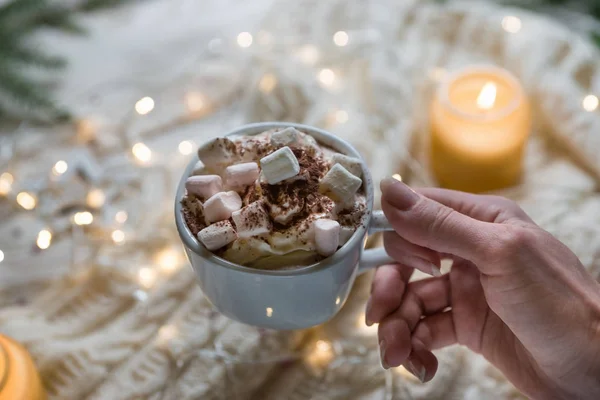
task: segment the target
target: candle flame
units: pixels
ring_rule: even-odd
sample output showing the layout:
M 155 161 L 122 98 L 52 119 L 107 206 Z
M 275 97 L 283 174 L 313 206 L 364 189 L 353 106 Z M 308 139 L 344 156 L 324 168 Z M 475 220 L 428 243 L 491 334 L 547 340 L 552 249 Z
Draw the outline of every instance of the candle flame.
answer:
M 483 86 L 477 99 L 477 106 L 482 109 L 487 110 L 491 109 L 495 104 L 497 92 L 497 88 L 495 84 L 490 81 Z

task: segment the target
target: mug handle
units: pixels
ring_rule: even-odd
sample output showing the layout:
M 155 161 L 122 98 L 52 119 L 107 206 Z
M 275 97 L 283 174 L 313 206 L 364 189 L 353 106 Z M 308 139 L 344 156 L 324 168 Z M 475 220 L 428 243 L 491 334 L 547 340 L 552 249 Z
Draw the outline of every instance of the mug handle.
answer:
M 388 264 L 396 261 L 388 255 L 383 247 L 374 249 L 368 249 L 363 252 L 359 266 L 358 274 L 360 274 L 377 267 L 381 265 Z M 373 211 L 369 228 L 368 233 L 371 234 L 378 232 L 389 231 L 393 231 L 393 228 L 382 211 L 376 210 L 378 211 Z

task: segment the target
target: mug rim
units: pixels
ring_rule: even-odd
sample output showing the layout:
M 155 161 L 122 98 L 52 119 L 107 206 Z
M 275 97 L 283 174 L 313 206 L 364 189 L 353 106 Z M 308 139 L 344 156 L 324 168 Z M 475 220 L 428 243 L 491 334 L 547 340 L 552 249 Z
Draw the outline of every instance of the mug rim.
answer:
M 351 144 L 329 132 L 322 129 L 303 124 L 282 122 L 262 122 L 243 125 L 219 137 L 246 135 L 256 135 L 270 129 L 292 127 L 309 134 L 314 137 L 318 142 L 331 147 L 335 150 L 347 155 L 360 159 L 362 163 L 363 181 L 367 203 L 367 209 L 362 218 L 362 222 L 347 242 L 331 256 L 312 264 L 293 269 L 275 270 L 265 270 L 243 266 L 229 261 L 207 250 L 191 232 L 183 217 L 181 200 L 185 192 L 185 183 L 199 160 L 198 156 L 195 154 L 184 171 L 177 188 L 174 206 L 176 227 L 183 244 L 192 252 L 210 262 L 219 266 L 238 271 L 252 274 L 278 276 L 293 276 L 314 273 L 339 263 L 353 249 L 358 245 L 362 245 L 363 239 L 367 233 L 373 209 L 374 189 L 371 174 L 359 152 Z M 316 133 L 319 138 L 312 135 Z M 326 141 L 331 143 L 322 143 Z

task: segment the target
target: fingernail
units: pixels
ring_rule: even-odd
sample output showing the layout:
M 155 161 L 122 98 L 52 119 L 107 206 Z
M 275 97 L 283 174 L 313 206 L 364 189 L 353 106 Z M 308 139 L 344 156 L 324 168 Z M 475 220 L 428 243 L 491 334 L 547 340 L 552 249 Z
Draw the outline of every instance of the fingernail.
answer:
M 385 340 L 381 340 L 379 344 L 380 350 L 380 356 L 381 364 L 384 369 L 389 369 L 389 365 L 387 363 L 385 358 L 386 344 Z
M 426 371 L 424 367 L 425 366 L 420 365 L 420 363 L 416 361 L 408 360 L 406 365 L 406 369 L 418 379 L 421 383 L 425 383 Z
M 442 276 L 441 270 L 442 269 L 437 266 L 438 265 L 432 264 L 432 274 L 434 277 L 438 277 Z
M 420 197 L 416 192 L 405 184 L 393 178 L 386 178 L 381 181 L 380 186 L 382 193 L 386 197 L 386 201 L 393 206 L 401 210 L 407 210 L 416 204 Z
M 371 297 L 369 299 L 367 302 L 365 316 L 365 322 L 367 326 L 369 326 L 373 325 L 373 322 L 369 319 L 372 307 Z

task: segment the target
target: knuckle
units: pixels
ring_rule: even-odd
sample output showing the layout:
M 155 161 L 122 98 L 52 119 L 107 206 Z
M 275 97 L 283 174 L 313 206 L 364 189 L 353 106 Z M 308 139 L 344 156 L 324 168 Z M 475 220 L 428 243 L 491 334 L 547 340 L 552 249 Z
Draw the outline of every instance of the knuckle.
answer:
M 518 257 L 520 250 L 532 246 L 536 239 L 536 235 L 530 230 L 520 226 L 504 225 L 500 225 L 501 229 L 497 231 L 493 238 L 493 243 L 491 243 L 487 252 L 488 256 L 494 261 L 511 260 Z

